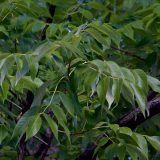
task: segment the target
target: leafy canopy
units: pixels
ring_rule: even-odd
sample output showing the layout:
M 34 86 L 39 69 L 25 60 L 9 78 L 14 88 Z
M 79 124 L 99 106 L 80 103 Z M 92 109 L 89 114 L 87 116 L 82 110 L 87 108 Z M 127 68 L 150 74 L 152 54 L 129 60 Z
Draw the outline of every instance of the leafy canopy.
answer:
M 94 153 L 99 159 L 111 159 L 116 156 L 121 160 L 131 157 L 133 160 L 142 159 L 154 159 L 158 158 L 160 149 L 158 116 L 151 119 L 140 125 L 133 132 L 130 128 L 124 127 L 118 127 L 117 120 L 129 111 L 138 107 L 145 117 L 149 116 L 149 112 L 147 108 L 147 95 L 150 89 L 160 93 L 160 81 L 158 80 L 160 72 L 159 40 L 160 5 L 158 0 L 80 0 L 29 0 L 25 1 L 21 0 L 0 0 L 0 100 L 0 156 L 3 159 L 14 159 L 18 155 L 21 148 L 20 142 L 24 135 L 28 151 L 25 157 L 31 159 L 35 156 L 33 142 L 38 144 L 46 142 L 42 138 L 45 133 L 47 128 L 50 128 L 54 136 L 49 147 L 55 147 L 57 150 L 51 149 L 51 153 L 46 154 L 46 157 L 61 159 L 74 159 L 79 155 L 80 151 L 87 147 L 90 142 L 97 142 L 97 146 Z M 28 109 L 27 106 L 31 99 L 27 99 L 27 95 L 31 92 L 35 96 Z M 52 15 L 49 9 L 50 4 L 55 6 L 55 13 Z M 113 143 L 105 149 L 100 148 L 109 141 Z M 47 16 L 51 19 L 53 17 L 53 21 L 47 23 Z M 97 139 L 100 135 L 105 135 L 98 141 Z M 43 33 L 46 37 L 42 40 Z

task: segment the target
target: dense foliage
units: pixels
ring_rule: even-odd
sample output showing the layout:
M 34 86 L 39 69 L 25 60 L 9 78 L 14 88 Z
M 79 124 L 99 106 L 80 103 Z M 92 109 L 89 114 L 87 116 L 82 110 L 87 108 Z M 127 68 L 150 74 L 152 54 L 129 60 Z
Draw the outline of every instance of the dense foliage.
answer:
M 160 99 L 158 93 L 160 93 L 160 81 L 158 80 L 160 75 L 160 47 L 159 43 L 160 37 L 160 0 L 154 0 L 40 0 L 0 0 L 0 117 L 0 160 L 10 160 L 15 159 L 19 160 L 44 159 L 54 159 L 61 160 L 80 159 L 82 153 L 84 155 L 83 160 L 88 159 L 110 160 L 115 159 L 124 159 L 143 160 L 148 159 L 156 160 L 160 159 L 160 126 L 159 122 L 160 118 L 158 114 L 160 110 L 153 111 L 154 107 L 150 107 L 153 101 L 160 106 Z M 135 127 L 132 123 L 127 124 L 127 119 L 131 118 L 129 113 L 133 113 L 132 118 L 133 123 L 136 121 Z M 126 114 L 128 116 L 125 120 L 126 124 L 120 122 Z M 150 98 L 148 94 L 151 90 L 155 95 Z M 142 118 L 139 118 L 140 113 Z

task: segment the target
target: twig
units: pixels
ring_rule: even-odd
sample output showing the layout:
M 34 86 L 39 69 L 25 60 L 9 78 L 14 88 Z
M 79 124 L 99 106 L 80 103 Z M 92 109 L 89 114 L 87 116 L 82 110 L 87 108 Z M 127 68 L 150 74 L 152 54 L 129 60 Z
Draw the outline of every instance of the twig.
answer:
M 123 52 L 125 55 L 130 56 L 131 56 L 140 60 L 140 61 L 144 61 L 146 60 L 138 56 L 131 52 L 118 48 L 117 48 L 113 46 L 111 46 L 111 49 L 121 52 Z
M 47 143 L 43 140 L 40 138 L 36 136 L 34 136 L 34 137 L 43 143 L 47 146 L 48 146 L 48 143 Z
M 21 107 L 12 101 L 8 99 L 6 99 L 6 100 L 21 110 L 22 110 L 22 107 Z
M 152 100 L 151 97 L 149 99 L 151 99 L 149 102 L 148 100 L 147 107 L 149 111 L 149 115 L 148 117 L 144 117 L 144 116 L 140 110 L 139 108 L 135 108 L 137 109 L 130 112 L 121 118 L 116 122 L 121 127 L 123 126 L 128 127 L 133 130 L 139 125 L 141 124 L 148 119 L 160 113 L 160 96 L 156 96 L 158 97 L 153 97 Z M 76 159 L 77 160 L 96 160 L 96 156 L 93 157 L 94 151 L 97 146 L 97 144 L 93 143 L 85 149 Z M 102 145 L 102 149 L 104 149 L 113 143 L 109 140 L 103 147 Z M 100 139 L 104 137 L 102 135 Z M 135 116 L 136 114 L 136 118 L 135 120 Z

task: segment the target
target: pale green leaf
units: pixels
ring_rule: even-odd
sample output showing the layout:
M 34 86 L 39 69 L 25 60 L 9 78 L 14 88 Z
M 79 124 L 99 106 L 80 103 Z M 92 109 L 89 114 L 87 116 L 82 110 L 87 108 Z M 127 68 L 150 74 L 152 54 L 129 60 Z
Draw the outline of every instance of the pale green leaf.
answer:
M 132 136 L 132 130 L 130 128 L 124 127 L 120 127 L 119 129 L 119 133 L 125 134 L 131 136 Z
M 154 136 L 145 136 L 147 140 L 152 146 L 154 148 L 159 152 L 160 152 L 160 137 Z
M 149 86 L 155 91 L 159 93 L 160 93 L 160 81 L 157 79 L 153 77 L 149 76 L 147 76 Z
M 110 82 L 110 81 L 109 77 L 104 77 L 104 78 L 100 80 L 97 86 L 97 93 L 101 103 L 103 105 L 105 101 L 106 95 Z

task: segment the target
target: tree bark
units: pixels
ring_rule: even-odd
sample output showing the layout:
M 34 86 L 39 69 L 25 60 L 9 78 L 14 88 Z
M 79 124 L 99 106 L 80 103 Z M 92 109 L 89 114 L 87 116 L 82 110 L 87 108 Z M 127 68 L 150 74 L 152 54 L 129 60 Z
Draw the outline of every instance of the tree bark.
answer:
M 140 110 L 139 108 L 130 112 L 118 120 L 117 123 L 121 127 L 123 126 L 128 127 L 133 130 L 139 125 L 141 124 L 148 119 L 149 119 L 154 116 L 160 113 L 160 96 L 155 97 L 155 95 L 158 93 L 153 92 L 149 95 L 148 99 L 150 99 L 150 100 L 147 104 L 148 112 L 149 110 L 149 115 L 145 117 L 144 116 Z M 94 151 L 97 146 L 97 144 L 93 143 L 92 144 L 84 150 L 76 159 L 77 160 L 96 160 L 96 157 L 93 157 L 93 155 Z M 109 141 L 103 146 L 102 147 L 103 149 L 113 143 L 110 141 Z

